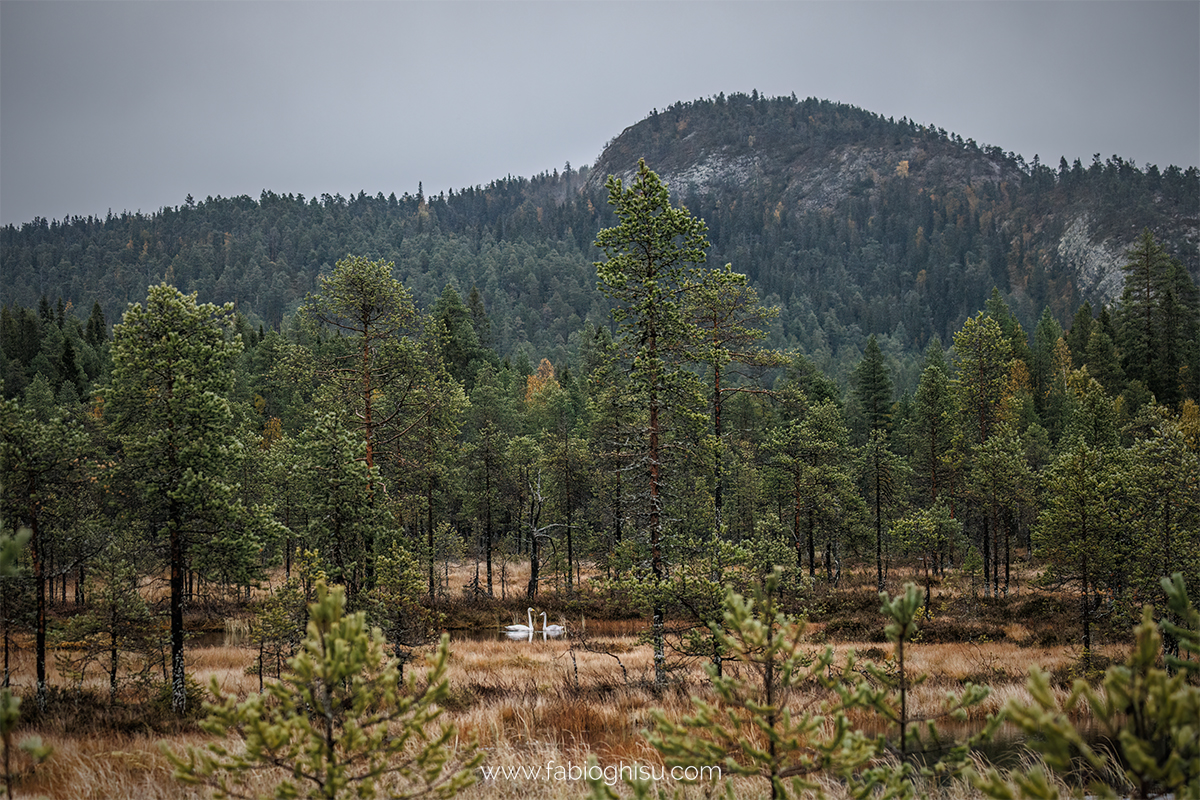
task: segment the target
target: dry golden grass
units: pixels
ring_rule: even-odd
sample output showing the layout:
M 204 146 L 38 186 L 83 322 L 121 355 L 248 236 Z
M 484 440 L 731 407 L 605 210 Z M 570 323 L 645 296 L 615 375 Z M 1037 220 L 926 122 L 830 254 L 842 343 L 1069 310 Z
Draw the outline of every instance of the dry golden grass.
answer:
M 462 740 L 475 739 L 486 754 L 488 767 L 544 767 L 547 763 L 583 765 L 591 754 L 604 765 L 635 764 L 662 766 L 662 760 L 642 735 L 652 725 L 651 710 L 658 708 L 675 720 L 692 710 L 688 692 L 704 692 L 698 664 L 687 687 L 657 695 L 648 684 L 652 670 L 651 649 L 620 636 L 606 636 L 594 642 L 616 645 L 626 673 L 605 653 L 582 650 L 574 640 L 459 642 L 454 646 L 449 675 L 453 692 L 445 718 L 457 726 Z M 93 729 L 79 730 L 63 725 L 42 733 L 55 747 L 54 757 L 21 782 L 22 793 L 50 798 L 186 798 L 207 796 L 202 790 L 186 790 L 171 779 L 169 765 L 159 748 L 164 741 L 177 749 L 201 745 L 208 737 L 194 732 L 159 734 Z M 189 673 L 205 686 L 215 676 L 222 692 L 243 697 L 257 690 L 257 676 L 246 672 L 255 654 L 245 647 L 219 646 L 192 650 Z M 583 783 L 540 778 L 483 780 L 463 795 L 472 798 L 575 798 L 587 792 Z M 1018 663 L 1034 654 L 1028 648 L 1013 656 L 996 644 L 982 655 L 958 652 L 962 647 L 945 645 L 916 646 L 910 649 L 913 667 L 942 664 L 961 672 L 973 670 L 981 657 L 994 658 L 1016 674 Z M 914 715 L 938 708 L 948 684 L 960 679 L 956 674 L 942 673 L 914 692 L 911 701 Z M 997 683 L 994 707 L 1021 693 L 1020 683 L 1006 679 Z M 737 797 L 763 796 L 765 788 L 752 781 L 740 781 Z M 1037 656 L 1048 664 L 1069 655 L 1049 649 Z M 686 797 L 706 796 L 702 786 L 688 788 Z M 843 656 L 853 645 L 837 645 L 835 649 Z M 873 647 L 859 645 L 860 653 Z
M 593 755 L 604 765 L 663 764 L 642 733 L 652 726 L 652 708 L 677 721 L 692 710 L 690 695 L 707 693 L 701 662 L 684 665 L 676 675 L 677 685 L 661 695 L 651 689 L 652 651 L 635 638 L 646 626 L 645 620 L 603 620 L 555 611 L 547 621 L 567 624 L 572 636 L 557 640 L 512 641 L 457 638 L 452 642 L 449 680 L 452 692 L 444 719 L 458 726 L 461 741 L 475 740 L 486 754 L 488 767 L 544 767 L 547 763 L 582 765 Z M 193 727 L 173 724 L 103 723 L 105 712 L 94 708 L 81 715 L 63 707 L 35 730 L 28 726 L 17 734 L 38 733 L 56 748 L 52 759 L 21 778 L 19 795 L 51 799 L 130 798 L 134 800 L 205 797 L 209 794 L 177 785 L 161 749 L 164 742 L 177 750 L 209 741 Z M 940 710 L 946 693 L 968 681 L 990 685 L 993 694 L 976 716 L 999 710 L 1010 698 L 1026 699 L 1025 681 L 1031 664 L 1062 676 L 1077 664 L 1078 650 L 1061 644 L 1042 646 L 1030 620 L 996 623 L 1002 642 L 986 638 L 957 643 L 917 642 L 905 649 L 909 670 L 931 676 L 910 694 L 909 709 L 917 717 Z M 188 646 L 188 674 L 206 689 L 214 678 L 222 694 L 244 697 L 258 690 L 259 676 L 247 671 L 257 655 L 245 645 L 239 623 L 226 625 L 225 644 L 207 647 Z M 482 780 L 462 796 L 484 799 L 554 800 L 586 794 L 583 783 L 542 778 Z M 490 628 L 526 621 L 523 594 L 529 566 L 509 563 L 505 568 L 505 592 L 510 600 L 475 606 L 462 618 L 485 621 Z M 847 613 L 883 628 L 869 575 L 856 587 L 850 575 Z M 831 644 L 841 661 L 853 648 L 859 659 L 885 665 L 894 652 L 890 643 L 840 641 Z M 18 693 L 31 695 L 32 657 L 27 646 L 14 653 L 12 666 Z M 476 576 L 474 563 L 452 568 L 450 602 L 463 603 L 461 587 Z M 107 698 L 107 678 L 94 670 L 84 684 L 84 698 Z M 769 793 L 764 781 L 741 779 L 735 787 L 735 797 L 763 797 Z M 924 796 L 949 798 L 976 796 L 962 785 L 924 788 Z M 813 654 L 824 649 L 827 623 L 810 625 Z M 685 787 L 684 797 L 709 797 L 714 787 Z M 952 606 L 947 589 L 938 589 L 937 614 Z M 1122 645 L 1103 646 L 1097 652 L 1115 658 L 1126 650 Z M 49 684 L 63 687 L 66 681 L 51 662 Z M 538 608 L 565 608 L 560 597 L 550 596 Z M 826 787 L 832 798 L 844 796 L 842 788 L 831 782 Z M 493 573 L 496 595 L 502 594 L 499 564 Z

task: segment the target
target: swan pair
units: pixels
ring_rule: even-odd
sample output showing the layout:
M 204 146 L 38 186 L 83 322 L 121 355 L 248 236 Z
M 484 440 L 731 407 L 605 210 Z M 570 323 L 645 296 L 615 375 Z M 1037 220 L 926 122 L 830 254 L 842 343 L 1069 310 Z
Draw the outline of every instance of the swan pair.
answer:
M 517 624 L 506 626 L 507 636 L 511 639 L 519 639 L 527 636 L 532 642 L 533 634 L 537 630 L 534 626 L 533 619 L 534 610 L 530 607 L 527 612 L 528 625 Z M 541 613 L 543 624 L 542 631 L 544 642 L 547 638 L 562 636 L 565 631 L 565 627 L 560 625 L 546 625 L 547 617 L 546 611 Z

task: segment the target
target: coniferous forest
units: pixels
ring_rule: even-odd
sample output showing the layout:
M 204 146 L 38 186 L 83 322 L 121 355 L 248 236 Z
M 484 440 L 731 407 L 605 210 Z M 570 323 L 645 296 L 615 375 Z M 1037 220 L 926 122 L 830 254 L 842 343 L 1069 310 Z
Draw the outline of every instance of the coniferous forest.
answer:
M 1129 671 L 1172 683 L 1183 721 L 1197 702 L 1194 607 L 1200 596 L 1200 178 L 1195 167 L 1141 168 L 1117 157 L 1049 166 L 933 128 L 823 101 L 753 96 L 716 97 L 657 111 L 612 141 L 596 164 L 433 195 L 211 197 L 155 212 L 33 222 L 0 230 L 0 348 L 3 557 L 0 593 L 6 678 L 23 702 L 3 723 L 6 758 L 19 723 L 35 731 L 72 702 L 110 708 L 110 719 L 195 720 L 206 689 L 195 681 L 198 630 L 243 619 L 262 714 L 310 718 L 272 678 L 326 688 L 351 679 L 313 642 L 359 641 L 362 675 L 388 676 L 354 716 L 379 727 L 377 781 L 407 781 L 447 797 L 460 791 L 478 756 L 382 744 L 437 724 L 436 704 L 462 712 L 483 701 L 442 684 L 456 645 L 435 647 L 440 631 L 495 626 L 534 605 L 565 621 L 570 657 L 604 652 L 632 682 L 617 646 L 585 638 L 580 619 L 639 621 L 648 698 L 705 680 L 721 703 L 766 714 L 759 743 L 713 719 L 662 715 L 647 738 L 665 764 L 729 755 L 747 796 L 791 796 L 818 790 L 790 782 L 828 773 L 852 797 L 898 788 L 922 794 L 938 769 L 910 759 L 905 642 L 1065 646 L 1073 654 L 1061 686 L 1077 676 L 1113 694 Z M 1187 792 L 1200 784 L 1178 721 L 1143 736 L 1155 764 L 1180 756 L 1185 766 L 1154 772 L 1135 756 L 1062 781 Z M 869 713 L 900 727 L 851 759 L 815 715 L 785 735 L 777 691 L 826 693 L 828 720 Z M 891 642 L 867 670 L 835 652 L 800 657 L 800 643 Z M 176 753 L 173 768 L 201 786 L 240 766 Z M 973 792 L 1003 791 L 964 751 L 946 775 L 972 775 Z M 322 762 L 313 797 L 367 780 Z M 989 670 L 978 669 L 948 714 L 983 703 Z M 208 723 L 214 732 L 249 725 L 236 696 Z M 1113 678 L 1113 645 L 1151 654 Z M 425 683 L 412 683 L 428 651 L 438 654 Z M 376 718 L 375 699 L 407 710 Z M 696 726 L 713 732 L 711 751 L 697 745 Z

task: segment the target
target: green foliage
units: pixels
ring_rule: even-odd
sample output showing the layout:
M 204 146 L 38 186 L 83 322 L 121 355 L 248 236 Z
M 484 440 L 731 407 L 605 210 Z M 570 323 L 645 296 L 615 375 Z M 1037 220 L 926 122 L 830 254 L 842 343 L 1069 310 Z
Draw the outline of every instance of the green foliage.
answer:
M 85 520 L 93 510 L 86 467 L 89 445 L 86 434 L 76 420 L 55 415 L 44 419 L 35 407 L 22 408 L 12 400 L 0 399 L 0 503 L 0 514 L 9 525 L 30 530 L 29 555 L 35 600 L 34 643 L 37 705 L 44 710 L 47 697 L 46 657 L 48 559 L 57 551 L 73 555 L 83 549 L 91 532 Z
M 258 648 L 258 660 L 254 668 L 262 678 L 273 672 L 275 679 L 281 678 L 284 662 L 292 657 L 302 640 L 301 632 L 306 626 L 307 605 L 300 578 L 294 576 L 272 590 L 258 605 L 255 616 L 251 624 L 250 642 Z
M 1078 795 L 1102 798 L 1115 798 L 1131 791 L 1139 798 L 1167 793 L 1180 799 L 1200 794 L 1200 660 L 1200 614 L 1188 598 L 1181 573 L 1170 578 L 1161 581 L 1172 609 L 1184 623 L 1163 625 L 1177 640 L 1187 659 L 1168 655 L 1162 667 L 1162 638 L 1151 607 L 1147 605 L 1135 633 L 1136 640 L 1125 663 L 1108 668 L 1098 690 L 1078 679 L 1069 697 L 1061 704 L 1051 690 L 1047 675 L 1036 667 L 1031 670 L 1028 686 L 1033 702 L 1009 701 L 1007 718 L 1022 729 L 1050 769 L 1075 779 Z M 978 787 L 992 798 L 1058 798 L 1057 787 L 1041 767 L 1002 773 L 994 769 L 972 777 Z M 1074 721 L 1084 703 L 1101 732 L 1116 750 L 1094 745 Z
M 194 553 L 201 569 L 233 570 L 245 579 L 254 571 L 258 529 L 244 524 L 249 512 L 240 501 L 231 472 L 241 443 L 234 435 L 228 394 L 232 386 L 232 365 L 243 344 L 232 332 L 233 308 L 198 303 L 195 295 L 185 295 L 165 283 L 151 288 L 146 305 L 131 305 L 114 331 L 112 380 L 104 392 L 104 412 L 123 449 L 120 473 L 127 489 L 126 513 L 132 524 L 141 526 L 150 540 L 166 546 L 171 574 L 172 683 L 175 689 L 174 709 L 181 714 L 186 706 L 183 654 L 183 573 Z
M 1126 278 L 1117 316 L 1117 326 L 1125 376 L 1146 385 L 1160 403 L 1172 406 L 1196 390 L 1197 378 L 1194 374 L 1200 337 L 1200 296 L 1190 276 L 1156 239 L 1148 227 L 1127 253 Z
M 1073 581 L 1080 589 L 1080 613 L 1085 660 L 1092 649 L 1091 628 L 1097 580 L 1115 566 L 1120 554 L 1117 545 L 1120 521 L 1122 471 L 1119 463 L 1120 453 L 1090 446 L 1081 438 L 1072 442 L 1046 470 L 1043 479 L 1046 501 L 1032 536 L 1034 546 L 1053 568 L 1057 576 Z
M 424 589 L 419 559 L 397 542 L 392 542 L 386 552 L 380 554 L 377 563 L 377 583 L 370 593 L 367 603 L 369 619 L 379 627 L 392 645 L 394 654 L 402 670 L 405 663 L 411 659 L 417 648 L 433 639 L 438 616 L 430 609 L 422 605 Z
M 715 641 L 732 667 L 722 671 L 717 663 L 706 666 L 716 701 L 693 697 L 694 714 L 674 723 L 661 712 L 655 712 L 655 730 L 647 735 L 669 765 L 719 764 L 726 779 L 740 775 L 767 780 L 772 798 L 823 796 L 822 786 L 811 779 L 823 773 L 842 779 L 852 797 L 915 797 L 914 778 L 951 775 L 964 769 L 971 744 L 987 738 L 999 722 L 993 719 L 973 741 L 956 745 L 940 756 L 932 756 L 920 767 L 904 758 L 907 743 L 921 741 L 919 736 L 908 737 L 907 727 L 912 721 L 905 706 L 906 690 L 917 682 L 904 672 L 903 645 L 913 637 L 921 604 L 918 588 L 909 584 L 904 595 L 893 599 L 881 593 L 888 635 L 898 648 L 898 671 L 892 674 L 873 667 L 861 671 L 853 655 L 842 665 L 836 664 L 831 646 L 817 653 L 804 646 L 804 622 L 780 611 L 776 603 L 780 577 L 777 572 L 756 588 L 751 599 L 730 591 L 725 599 L 722 624 L 709 623 Z M 891 749 L 884 736 L 872 737 L 854 729 L 847 716 L 857 710 L 875 714 L 900 728 L 900 761 L 885 758 Z M 946 710 L 936 716 L 961 716 L 987 696 L 987 689 L 968 685 L 960 696 L 948 696 Z M 939 743 L 933 717 L 925 718 L 932 742 Z M 822 700 L 816 686 L 832 699 Z
M 436 524 L 431 538 L 432 550 L 426 553 L 427 564 L 436 565 L 439 574 L 438 591 L 438 596 L 446 597 L 450 591 L 449 580 L 449 572 L 451 563 L 455 563 L 463 557 L 466 549 L 465 542 L 461 534 L 448 522 L 442 520 Z
M 122 682 L 136 682 L 145 687 L 152 682 L 155 668 L 161 666 L 162 631 L 159 620 L 138 590 L 139 571 L 128 555 L 137 551 L 131 544 L 131 537 L 114 534 L 89 570 L 86 593 L 90 599 L 90 607 L 84 612 L 73 616 L 54 634 L 59 646 L 56 655 L 59 672 L 75 681 L 77 691 L 81 691 L 89 668 L 94 665 L 107 674 L 110 704 L 115 702 Z
M 396 662 L 386 657 L 382 632 L 367 629 L 365 613 L 346 614 L 343 591 L 317 584 L 315 601 L 310 607 L 306 640 L 281 679 L 267 684 L 264 692 L 238 703 L 237 697 L 222 697 L 216 679 L 211 689 L 218 699 L 202 726 L 218 738 L 236 732 L 242 742 L 233 745 L 217 742 L 179 754 L 163 748 L 175 768 L 175 777 L 186 784 L 213 786 L 218 797 L 301 798 L 452 797 L 473 781 L 470 771 L 482 760 L 471 746 L 458 742 L 454 726 L 436 723 L 441 712 L 437 704 L 448 695 L 446 670 L 450 652 L 444 637 L 425 675 L 401 682 Z M 275 767 L 270 788 L 256 789 L 260 772 Z
M 869 338 L 862 360 L 856 368 L 854 375 L 854 394 L 865 416 L 868 431 L 872 433 L 889 429 L 892 414 L 893 384 L 879 347 L 877 337 L 873 335 Z
M 706 537 L 702 540 L 690 539 L 678 543 L 671 549 L 679 566 L 671 572 L 662 592 L 670 606 L 680 611 L 682 625 L 673 626 L 672 637 L 679 636 L 674 646 L 679 655 L 690 661 L 695 658 L 707 659 L 720 675 L 726 655 L 722 649 L 722 641 L 712 633 L 712 626 L 721 622 L 727 586 L 731 580 L 744 579 L 751 564 L 773 563 L 770 558 L 754 559 L 747 549 L 714 537 Z M 635 596 L 637 592 L 634 580 L 612 584 Z
M 953 446 L 957 435 L 955 400 L 952 393 L 950 380 L 939 347 L 936 359 L 931 359 L 923 371 L 914 401 L 914 414 L 913 421 L 907 432 L 907 447 L 915 485 L 919 487 L 929 502 L 934 502 L 942 494 L 952 491 L 955 479 Z
M 816 576 L 818 549 L 823 547 L 827 581 L 834 582 L 834 560 L 854 542 L 853 531 L 866 520 L 866 508 L 853 479 L 848 429 L 841 408 L 831 401 L 812 402 L 790 381 L 777 388 L 779 411 L 778 423 L 766 430 L 762 448 L 767 459 L 768 474 L 775 479 L 772 485 L 790 510 L 791 542 L 795 557 L 786 559 L 798 568 L 807 560 L 809 577 Z M 766 566 L 785 561 L 756 561 Z
M 13 732 L 20 723 L 20 701 L 6 685 L 0 691 L 0 744 L 3 748 L 3 778 L 7 796 L 13 797 L 13 781 L 12 758 Z M 12 536 L 6 533 L 0 533 L 0 579 L 15 577 L 19 572 L 20 553 L 29 543 L 31 532 L 27 529 L 23 529 Z M 33 736 L 23 739 L 19 746 L 36 763 L 44 760 L 52 754 L 52 748 L 44 744 L 40 737 Z
M 700 329 L 688 316 L 688 288 L 701 281 L 700 266 L 704 263 L 708 244 L 705 224 L 683 208 L 672 207 L 667 185 L 642 160 L 628 189 L 614 176 L 605 185 L 619 225 L 599 231 L 595 243 L 606 259 L 595 263 L 601 291 L 615 303 L 611 314 L 619 326 L 618 352 L 625 364 L 628 391 L 636 397 L 639 419 L 634 458 L 645 462 L 646 483 L 637 503 L 628 505 L 649 548 L 653 586 L 666 578 L 662 550 L 668 484 L 680 488 L 683 469 L 674 465 L 684 454 L 695 454 L 694 439 L 704 422 L 698 378 L 685 366 L 703 340 Z M 664 608 L 657 602 L 652 610 L 656 685 L 665 686 L 666 675 L 663 642 Z
M 410 291 L 393 276 L 394 263 L 350 255 L 338 262 L 331 274 L 319 277 L 319 291 L 308 297 L 303 310 L 307 319 L 336 335 L 337 339 L 324 348 L 321 372 L 339 400 L 345 402 L 352 418 L 361 426 L 366 447 L 365 462 L 368 468 L 374 466 L 376 450 L 395 438 L 397 425 L 405 419 L 404 404 L 386 393 L 398 382 L 405 383 L 419 357 L 414 339 L 420 330 L 421 319 L 413 303 Z
M 1129 583 L 1131 617 L 1138 613 L 1137 604 L 1150 602 L 1161 610 L 1168 606 L 1168 598 L 1161 593 L 1160 580 L 1177 569 L 1185 575 L 1200 575 L 1200 450 L 1188 444 L 1184 421 L 1161 406 L 1151 405 L 1144 408 L 1124 432 L 1134 440 L 1125 451 L 1122 481 L 1126 502 L 1122 514 L 1123 539 L 1127 544 L 1124 577 Z M 1191 588 L 1194 599 L 1200 587 L 1195 581 Z
M 942 500 L 938 500 L 930 507 L 911 511 L 898 520 L 892 531 L 893 536 L 908 550 L 920 556 L 926 577 L 925 606 L 925 617 L 929 618 L 929 605 L 932 599 L 932 575 L 936 564 L 963 548 L 965 542 L 962 532 L 962 524 L 954 518 L 948 505 Z
M 980 312 L 975 317 L 968 319 L 954 337 L 954 351 L 957 368 L 957 378 L 953 384 L 961 412 L 961 429 L 967 446 L 986 442 L 1002 418 L 1002 402 L 1007 391 L 1012 355 L 1011 343 L 993 318 Z
M 832 648 L 815 657 L 803 646 L 804 623 L 779 611 L 775 605 L 779 578 L 774 574 L 750 599 L 729 591 L 725 599 L 722 624 L 710 623 L 712 633 L 726 660 L 738 665 L 720 672 L 711 664 L 705 667 L 717 698 L 716 703 L 693 697 L 694 714 L 674 723 L 660 712 L 655 712 L 655 730 L 647 735 L 669 765 L 720 764 L 725 777 L 752 776 L 766 780 L 773 798 L 798 797 L 817 788 L 804 777 L 833 768 L 852 770 L 869 762 L 874 754 L 871 740 L 851 729 L 844 715 L 833 714 L 830 734 L 824 731 L 822 712 L 827 710 L 813 700 L 802 700 L 801 688 L 810 681 L 825 686 L 852 675 L 852 664 L 839 674 L 833 664 Z
M 300 446 L 303 456 L 300 473 L 309 493 L 305 503 L 307 514 L 306 548 L 319 553 L 324 558 L 323 569 L 331 580 L 345 586 L 351 603 L 358 603 L 360 595 L 371 589 L 376 543 L 389 527 L 391 518 L 388 508 L 376 500 L 373 488 L 380 482 L 379 469 L 370 465 L 366 443 L 358 433 L 350 429 L 344 413 L 330 411 L 318 416 L 313 426 L 300 436 Z

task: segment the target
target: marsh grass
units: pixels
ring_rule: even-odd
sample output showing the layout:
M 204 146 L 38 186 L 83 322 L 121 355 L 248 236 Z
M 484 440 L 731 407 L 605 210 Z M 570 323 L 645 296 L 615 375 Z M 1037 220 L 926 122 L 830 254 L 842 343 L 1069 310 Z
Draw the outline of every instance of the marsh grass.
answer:
M 691 695 L 712 699 L 701 660 L 675 655 L 672 685 L 664 693 L 654 690 L 651 647 L 637 639 L 647 623 L 624 608 L 607 608 L 594 597 L 573 598 L 550 595 L 534 603 L 549 621 L 567 625 L 569 635 L 558 640 L 510 641 L 497 638 L 501 626 L 525 621 L 527 565 L 507 564 L 507 598 L 472 600 L 452 591 L 438 609 L 448 627 L 496 631 L 497 639 L 454 638 L 444 720 L 457 725 L 461 743 L 476 741 L 492 767 L 528 767 L 550 763 L 583 765 L 591 755 L 604 764 L 663 764 L 642 733 L 653 725 L 651 710 L 658 709 L 676 722 L 692 712 Z M 17 795 L 61 799 L 126 798 L 133 800 L 209 797 L 175 782 L 161 748 L 164 743 L 177 750 L 209 741 L 192 720 L 179 720 L 131 687 L 109 707 L 106 678 L 93 674 L 78 692 L 56 690 L 46 715 L 29 714 L 16 737 L 35 732 L 56 749 L 51 759 L 35 769 L 23 764 Z M 1070 605 L 1040 594 L 969 603 L 938 586 L 920 637 L 905 650 L 909 669 L 931 676 L 908 697 L 913 716 L 940 710 L 946 693 L 968 682 L 987 684 L 993 692 L 975 717 L 998 711 L 1009 699 L 1030 699 L 1024 683 L 1033 663 L 1061 678 L 1054 689 L 1065 698 L 1079 665 L 1079 650 L 1044 628 L 1063 625 Z M 889 667 L 893 646 L 883 641 L 879 602 L 867 575 L 859 586 L 852 575 L 838 592 L 819 588 L 807 599 L 816 620 L 808 627 L 813 655 L 830 645 L 841 662 L 853 649 L 859 661 Z M 243 606 L 204 648 L 191 642 L 186 650 L 189 675 L 206 690 L 215 679 L 221 693 L 244 698 L 259 689 Z M 580 797 L 588 791 L 582 782 L 525 779 L 481 781 L 464 793 L 464 798 L 533 800 Z M 27 641 L 11 655 L 16 692 L 31 696 L 32 655 Z M 964 783 L 923 785 L 919 795 L 937 798 L 977 797 Z M 461 587 L 475 576 L 474 562 L 452 568 L 450 585 Z M 734 787 L 737 798 L 762 794 L 762 786 L 749 782 Z M 686 798 L 713 796 L 714 786 L 682 787 Z M 1094 654 L 1116 659 L 1126 648 L 1117 643 L 1097 648 Z M 831 780 L 826 787 L 831 798 L 846 797 L 844 789 Z M 67 685 L 50 660 L 50 685 Z M 852 721 L 867 728 L 878 723 L 861 713 Z M 820 700 L 818 688 L 798 701 Z

